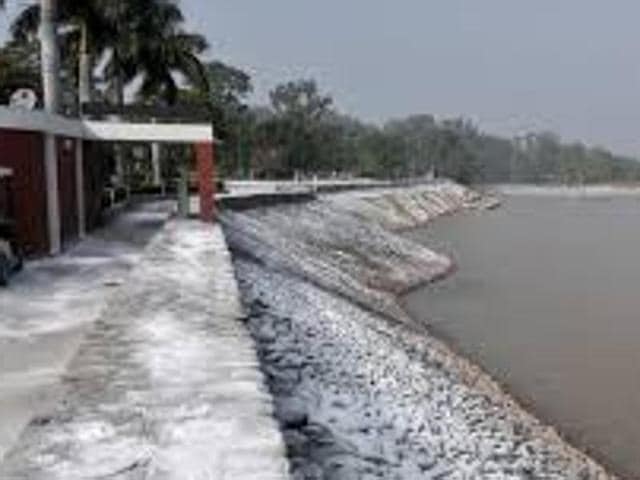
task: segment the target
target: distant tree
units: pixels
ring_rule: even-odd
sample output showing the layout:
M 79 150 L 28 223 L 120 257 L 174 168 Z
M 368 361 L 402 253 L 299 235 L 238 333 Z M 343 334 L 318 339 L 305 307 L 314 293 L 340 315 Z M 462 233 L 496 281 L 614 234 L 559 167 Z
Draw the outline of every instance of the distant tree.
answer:
M 275 111 L 276 115 L 291 116 L 298 116 L 308 120 L 319 120 L 328 113 L 333 102 L 331 97 L 320 94 L 318 87 L 314 80 L 299 80 L 285 83 L 277 86 L 270 94 L 271 103 Z
M 413 115 L 402 119 L 392 120 L 385 125 L 385 129 L 395 135 L 399 135 L 403 138 L 404 146 L 404 154 L 406 166 L 406 176 L 419 176 L 427 174 L 436 165 L 435 152 L 438 142 L 439 131 L 438 126 L 433 116 L 429 115 Z
M 206 79 L 206 85 L 196 88 L 184 89 L 180 92 L 178 101 L 183 104 L 192 105 L 205 109 L 208 113 L 209 117 L 215 128 L 216 135 L 222 142 L 218 150 L 218 164 L 224 173 L 230 175 L 239 174 L 248 175 L 253 137 L 254 120 L 251 112 L 246 103 L 247 97 L 252 91 L 251 77 L 242 70 L 219 61 L 213 61 L 203 65 L 204 74 Z
M 293 82 L 289 82 L 278 86 L 270 93 L 271 104 L 275 114 L 271 120 L 274 124 L 271 128 L 275 134 L 275 140 L 280 149 L 285 168 L 291 172 L 311 173 L 323 168 L 323 159 L 320 155 L 322 144 L 320 130 L 322 123 L 332 111 L 331 106 L 333 102 L 331 97 L 320 93 L 316 83 L 312 80 L 301 80 Z

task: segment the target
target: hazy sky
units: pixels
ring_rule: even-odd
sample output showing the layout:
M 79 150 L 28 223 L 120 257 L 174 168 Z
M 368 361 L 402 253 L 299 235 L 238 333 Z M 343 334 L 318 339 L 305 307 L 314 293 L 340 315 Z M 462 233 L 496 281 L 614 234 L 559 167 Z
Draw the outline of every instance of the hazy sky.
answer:
M 615 150 L 640 155 L 640 2 L 636 0 L 321 0 L 181 0 L 192 26 L 207 35 L 212 46 L 209 55 L 245 68 L 253 75 L 257 101 L 266 101 L 268 90 L 282 80 L 314 76 L 323 88 L 332 93 L 342 111 L 375 121 L 412 113 L 426 112 L 444 116 L 465 115 L 475 119 L 484 130 L 509 134 L 522 130 L 553 129 L 568 139 L 580 139 L 609 146 Z

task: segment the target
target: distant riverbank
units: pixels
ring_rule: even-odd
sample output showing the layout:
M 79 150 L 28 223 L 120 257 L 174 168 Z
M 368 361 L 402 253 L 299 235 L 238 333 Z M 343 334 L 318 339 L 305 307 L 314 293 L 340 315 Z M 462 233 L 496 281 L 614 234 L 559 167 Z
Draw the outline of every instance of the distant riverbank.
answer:
M 640 196 L 640 184 L 636 185 L 618 185 L 612 184 L 572 186 L 562 185 L 505 184 L 501 185 L 494 185 L 489 188 L 504 195 L 537 196 L 558 196 L 581 197 L 601 197 L 624 196 Z

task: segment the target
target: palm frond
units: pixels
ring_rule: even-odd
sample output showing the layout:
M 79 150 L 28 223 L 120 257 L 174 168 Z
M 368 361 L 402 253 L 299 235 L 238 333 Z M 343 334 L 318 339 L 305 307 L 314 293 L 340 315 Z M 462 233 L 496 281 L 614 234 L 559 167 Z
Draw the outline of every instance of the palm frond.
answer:
M 27 7 L 21 11 L 11 25 L 10 30 L 13 37 L 16 40 L 24 42 L 36 36 L 39 27 L 40 19 L 40 4 L 34 4 Z

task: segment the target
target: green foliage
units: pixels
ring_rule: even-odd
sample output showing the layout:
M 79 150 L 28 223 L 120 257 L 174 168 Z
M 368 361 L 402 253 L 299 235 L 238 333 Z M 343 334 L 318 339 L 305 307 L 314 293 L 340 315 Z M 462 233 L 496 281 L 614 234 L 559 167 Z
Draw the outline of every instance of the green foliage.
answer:
M 77 70 L 82 30 L 88 33 L 88 52 L 92 58 L 92 70 L 105 56 L 109 58 L 101 88 L 107 86 L 108 98 L 117 103 L 122 103 L 125 87 L 136 79 L 141 78 L 140 100 L 152 99 L 168 104 L 175 103 L 183 82 L 206 90 L 206 77 L 199 56 L 208 46 L 203 36 L 185 31 L 183 14 L 178 4 L 171 0 L 124 0 L 116 2 L 107 2 L 100 0 L 59 0 L 60 45 L 62 60 L 66 67 L 68 86 L 64 89 L 69 93 L 77 93 Z M 36 42 L 40 16 L 40 4 L 27 4 L 14 20 L 11 29 L 14 44 L 25 46 Z M 67 110 L 75 110 L 67 104 Z M 94 83 L 100 79 L 93 78 Z
M 278 149 L 283 162 L 284 170 L 290 172 L 320 172 L 325 166 L 322 150 L 325 146 L 323 141 L 331 140 L 328 135 L 329 126 L 327 121 L 331 111 L 332 98 L 320 93 L 314 80 L 301 80 L 294 82 L 290 82 L 277 86 L 270 94 L 271 104 L 274 115 L 266 121 L 272 124 L 270 128 L 274 135 L 273 139 L 274 147 Z
M 12 93 L 19 88 L 29 88 L 39 93 L 41 92 L 39 51 L 34 44 L 20 44 L 12 42 L 0 48 L 0 104 L 7 104 Z
M 251 117 L 254 124 L 250 131 L 256 134 L 252 143 L 252 172 L 261 177 L 290 177 L 296 172 L 307 176 L 337 174 L 383 178 L 421 177 L 433 174 L 466 184 L 519 182 L 576 184 L 606 182 L 631 182 L 640 180 L 640 163 L 631 158 L 616 155 L 602 148 L 590 148 L 578 143 L 566 145 L 553 133 L 544 132 L 513 140 L 483 133 L 471 122 L 462 118 L 439 120 L 425 114 L 392 120 L 379 128 L 339 114 L 332 107 L 332 98 L 320 94 L 314 81 L 286 82 L 271 93 L 271 108 Z
M 241 70 L 218 61 L 203 64 L 203 70 L 206 82 L 205 86 L 180 90 L 178 102 L 184 105 L 203 107 L 208 111 L 211 121 L 215 128 L 217 138 L 222 141 L 218 149 L 218 165 L 224 175 L 242 175 L 248 171 L 249 154 L 252 140 L 255 136 L 252 129 L 255 124 L 251 112 L 245 103 L 247 97 L 252 91 L 251 77 Z

